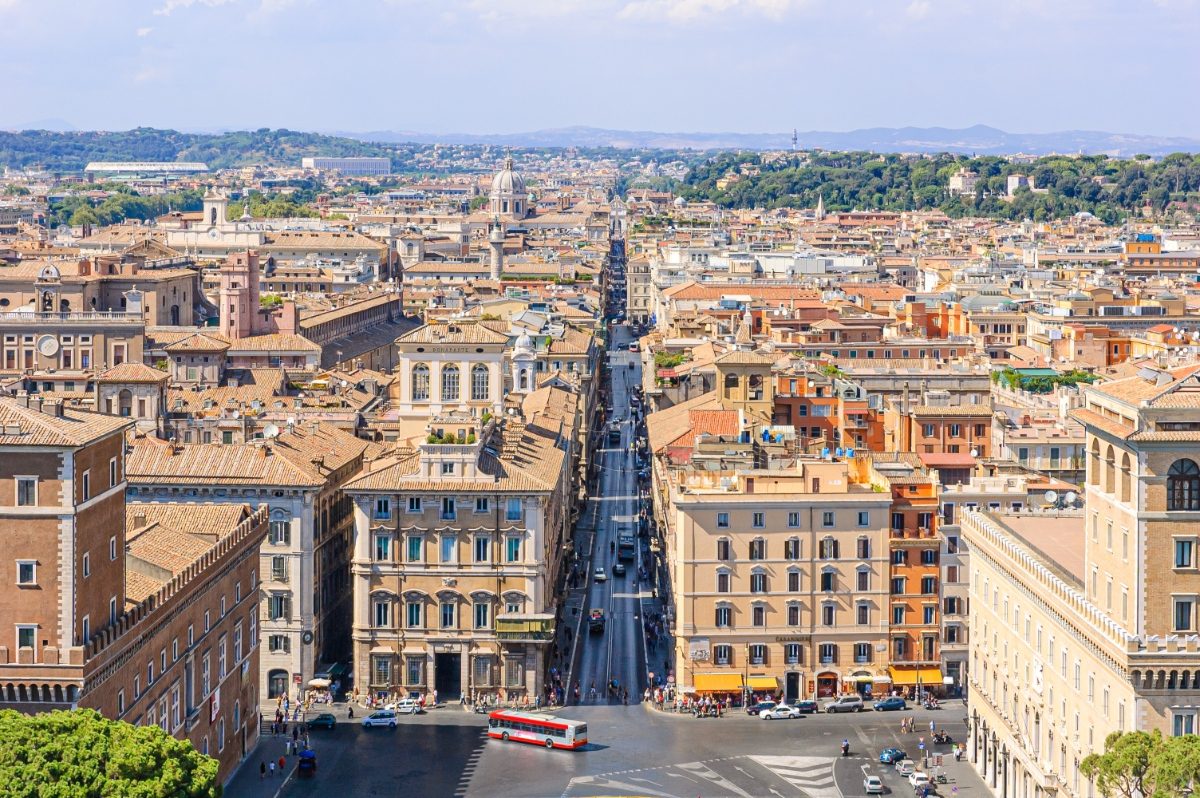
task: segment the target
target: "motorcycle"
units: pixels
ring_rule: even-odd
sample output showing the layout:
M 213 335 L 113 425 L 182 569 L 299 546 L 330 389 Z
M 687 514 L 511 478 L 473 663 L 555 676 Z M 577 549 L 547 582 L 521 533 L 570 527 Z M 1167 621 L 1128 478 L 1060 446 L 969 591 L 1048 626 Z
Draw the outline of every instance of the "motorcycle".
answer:
M 842 757 L 848 757 L 850 752 L 850 747 L 848 741 L 843 741 L 841 745 L 841 753 Z

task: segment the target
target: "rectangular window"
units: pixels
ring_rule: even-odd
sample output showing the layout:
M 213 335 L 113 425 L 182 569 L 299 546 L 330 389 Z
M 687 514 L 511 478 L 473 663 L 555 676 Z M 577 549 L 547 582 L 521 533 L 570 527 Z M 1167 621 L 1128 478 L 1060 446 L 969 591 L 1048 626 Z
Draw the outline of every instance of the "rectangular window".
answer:
M 921 581 L 921 593 L 927 595 L 937 593 L 937 582 L 936 577 L 923 577 Z
M 787 522 L 788 528 L 798 528 L 800 525 L 800 512 L 788 512 Z
M 717 575 L 716 587 L 718 593 L 726 593 L 730 592 L 731 586 L 731 575 L 726 572 L 719 572 Z
M 270 543 L 273 545 L 290 545 L 290 521 L 286 520 L 276 520 L 270 522 Z
M 489 512 L 489 501 L 487 497 L 478 497 L 475 501 L 475 513 L 482 514 Z
M 767 651 L 767 646 L 760 644 L 754 644 L 749 646 L 749 654 L 750 664 L 755 665 L 763 665 L 766 663 Z
M 91 496 L 90 489 L 90 470 L 83 472 L 81 482 L 81 501 L 85 502 L 89 500 Z
M 410 628 L 420 628 L 422 625 L 422 603 L 413 601 L 415 602 L 408 602 L 406 611 L 407 615 L 407 626 Z
M 891 579 L 891 593 L 894 595 L 901 595 L 905 593 L 905 577 L 895 577 Z
M 923 623 L 926 625 L 931 625 L 937 622 L 936 609 L 936 605 L 927 605 L 923 607 Z
M 31 586 L 36 585 L 36 561 L 32 560 L 17 560 L 17 584 L 23 586 Z
M 893 615 L 892 620 L 892 624 L 901 625 L 905 624 L 906 608 L 904 605 L 893 605 L 892 610 Z
M 750 593 L 767 593 L 767 577 L 765 573 L 751 573 L 750 588 Z
M 833 527 L 835 523 L 835 514 L 831 511 L 824 511 L 822 514 L 822 523 L 823 527 Z
M 1196 733 L 1196 714 L 1190 712 L 1186 713 L 1175 713 L 1173 716 L 1173 736 L 1191 735 Z
M 798 560 L 800 557 L 800 542 L 799 538 L 790 538 L 785 541 L 784 556 L 786 560 Z
M 440 620 L 441 628 L 446 629 L 451 629 L 456 627 L 456 604 L 452 602 L 443 602 L 440 607 Z
M 870 572 L 865 569 L 857 571 L 856 578 L 858 591 L 866 591 L 870 589 Z
M 418 514 L 422 512 L 422 501 L 421 497 L 417 497 L 408 497 L 407 502 L 407 513 L 414 513 Z
M 1177 631 L 1189 631 L 1193 629 L 1193 607 L 1194 603 L 1192 599 L 1186 599 L 1176 598 L 1174 601 L 1174 629 Z
M 441 514 L 440 516 L 442 520 L 456 520 L 456 500 L 452 497 L 443 497 L 441 501 Z
M 16 500 L 17 506 L 35 506 L 37 503 L 37 493 L 38 477 L 16 477 Z
M 378 601 L 374 603 L 374 627 L 386 628 L 390 626 L 390 614 L 391 604 L 387 601 Z
M 755 528 L 763 528 L 765 525 L 765 514 L 761 512 L 754 512 L 752 515 L 752 526 Z
M 752 560 L 761 560 L 766 559 L 766 541 L 761 538 L 756 538 L 750 542 L 749 558 Z
M 819 647 L 819 660 L 820 664 L 832 664 L 837 662 L 837 648 L 836 644 L 828 643 L 822 643 Z
M 117 458 L 111 458 L 109 464 L 109 482 L 108 487 L 115 487 L 117 483 Z
M 1175 568 L 1190 568 L 1194 567 L 1195 557 L 1195 540 L 1189 538 L 1185 539 L 1177 538 L 1175 541 Z
M 832 571 L 823 571 L 820 575 L 820 589 L 824 592 L 831 592 L 835 590 L 835 573 Z
M 374 559 L 378 561 L 386 561 L 390 559 L 390 547 L 391 539 L 389 535 L 376 535 L 375 540 L 375 555 Z M 284 558 L 276 558 L 281 560 Z
M 726 512 L 718 512 L 716 522 L 717 528 L 729 528 L 729 514 Z
M 870 526 L 870 516 L 869 512 L 865 511 L 858 511 L 858 527 L 866 527 Z
M 717 559 L 721 561 L 729 561 L 731 558 L 731 541 L 727 539 L 719 539 L 717 542 Z
M 406 561 L 412 563 L 421 562 L 423 558 L 423 537 L 415 535 L 407 537 L 407 544 Z
M 442 535 L 440 539 L 441 548 L 440 549 L 440 562 L 446 564 L 457 562 L 457 537 L 453 535 Z
M 787 606 L 787 621 L 789 626 L 796 626 L 800 625 L 801 609 L 800 605 L 792 603 Z
M 870 542 L 869 538 L 863 537 L 858 539 L 856 546 L 858 559 L 870 559 Z
M 767 624 L 765 622 L 766 616 L 766 609 L 763 605 L 759 604 L 752 607 L 752 622 L 754 627 L 763 627 Z
M 518 521 L 522 520 L 522 504 L 520 498 L 509 498 L 506 503 L 506 520 L 511 521 Z
M 728 665 L 732 664 L 732 646 L 726 645 L 716 645 L 713 648 L 714 663 L 718 665 Z
M 790 570 L 787 575 L 787 579 L 788 591 L 794 593 L 800 592 L 800 587 L 801 575 L 799 571 L 795 570 Z
M 855 663 L 862 664 L 871 662 L 871 644 L 867 643 L 854 643 L 854 659 Z
M 800 664 L 802 657 L 802 648 L 800 644 L 794 643 L 785 644 L 785 664 L 794 665 Z
M 474 604 L 474 628 L 479 629 L 486 629 L 490 627 L 490 604 L 483 602 L 479 602 Z
M 406 684 L 411 685 L 422 685 L 424 682 L 424 658 L 420 657 L 411 657 L 406 659 Z
M 488 538 L 484 536 L 479 536 L 474 539 L 474 561 L 477 563 L 487 563 L 490 559 L 490 542 Z
M 374 519 L 386 520 L 391 518 L 390 499 L 381 497 L 376 499 L 374 509 Z
M 274 653 L 286 653 L 290 651 L 290 638 L 286 635 L 268 635 L 268 651 Z
M 856 608 L 856 620 L 859 625 L 868 625 L 870 622 L 870 608 L 868 604 L 864 603 L 859 603 Z
M 731 626 L 732 609 L 729 607 L 717 607 L 715 613 L 715 626 L 721 628 L 726 628 Z

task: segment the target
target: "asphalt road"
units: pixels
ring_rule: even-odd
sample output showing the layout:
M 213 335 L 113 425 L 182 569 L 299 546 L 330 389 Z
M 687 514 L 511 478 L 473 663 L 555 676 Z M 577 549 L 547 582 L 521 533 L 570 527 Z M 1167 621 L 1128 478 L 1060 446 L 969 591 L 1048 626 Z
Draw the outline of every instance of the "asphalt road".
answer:
M 609 358 L 612 377 L 609 421 L 619 421 L 622 434 L 620 446 L 609 446 L 605 435 L 605 447 L 600 453 L 601 470 L 599 491 L 590 499 L 598 504 L 593 557 L 588 569 L 589 583 L 585 614 L 594 608 L 604 609 L 607 620 L 603 633 L 589 633 L 586 618 L 581 628 L 579 662 L 573 672 L 581 687 L 581 704 L 621 704 L 620 695 L 612 695 L 604 688 L 615 679 L 622 690 L 628 689 L 630 704 L 638 702 L 645 685 L 645 652 L 642 631 L 641 591 L 651 589 L 640 583 L 637 576 L 641 560 L 641 544 L 638 540 L 636 560 L 626 563 L 627 573 L 622 577 L 614 576 L 612 567 L 618 560 L 614 548 L 619 534 L 636 534 L 638 507 L 636 472 L 630 446 L 634 432 L 629 401 L 630 389 L 640 382 L 640 358 L 626 350 L 632 338 L 625 325 L 614 325 Z M 603 567 L 608 579 L 598 582 L 594 576 L 597 567 Z M 590 691 L 593 683 L 596 691 L 594 700 Z
M 700 719 L 663 713 L 640 706 L 599 705 L 568 707 L 557 714 L 587 721 L 590 744 L 585 750 L 571 752 L 485 738 L 485 718 L 451 705 L 418 717 L 401 717 L 397 730 L 364 729 L 356 722 L 340 723 L 335 731 L 313 730 L 311 740 L 320 764 L 314 777 L 258 781 L 257 760 L 282 754 L 283 739 L 267 739 L 225 791 L 230 798 L 310 797 L 406 795 L 453 798 L 566 798 L 604 796 L 654 796 L 658 798 L 758 798 L 861 798 L 864 772 L 882 776 L 892 795 L 908 798 L 911 791 L 894 769 L 877 763 L 880 750 L 897 745 L 919 760 L 918 746 L 931 718 L 960 742 L 966 732 L 960 708 L 912 712 L 922 733 L 899 734 L 900 713 L 820 714 L 793 720 L 766 721 L 737 714 L 719 719 Z M 944 798 L 991 798 L 969 764 L 945 757 L 949 782 L 937 788 Z M 851 757 L 837 755 L 842 738 L 851 741 Z

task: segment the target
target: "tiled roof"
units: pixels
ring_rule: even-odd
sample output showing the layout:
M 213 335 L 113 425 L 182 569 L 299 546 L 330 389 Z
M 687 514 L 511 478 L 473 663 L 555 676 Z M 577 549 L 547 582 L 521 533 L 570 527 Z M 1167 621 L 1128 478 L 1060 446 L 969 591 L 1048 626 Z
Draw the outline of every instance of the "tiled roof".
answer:
M 230 345 L 224 341 L 203 333 L 195 333 L 167 345 L 163 347 L 165 352 L 180 352 L 185 353 L 198 352 L 223 353 L 229 349 Z
M 166 372 L 153 368 L 142 363 L 126 362 L 113 367 L 96 376 L 97 382 L 108 383 L 159 383 L 169 381 L 169 376 Z
M 206 554 L 217 541 L 233 532 L 250 513 L 249 505 L 234 504 L 155 502 L 129 502 L 126 506 L 126 554 L 133 560 L 126 571 L 126 603 L 140 601 L 157 591 L 166 582 L 145 572 L 162 569 L 175 576 Z M 139 567 L 139 562 L 152 567 Z
M 695 410 L 723 411 L 716 391 L 710 391 L 687 401 L 647 415 L 646 419 L 648 443 L 650 451 L 658 453 L 688 431 L 691 427 L 690 413 Z
M 131 419 L 88 412 L 68 407 L 63 408 L 63 415 L 60 417 L 47 412 L 25 407 L 19 398 L 0 397 L 0 446 L 39 446 L 72 447 L 82 446 L 121 431 L 133 424 Z
M 1088 390 L 1115 398 L 1134 405 L 1147 402 L 1154 406 L 1196 406 L 1191 404 L 1181 405 L 1159 405 L 1160 399 L 1179 390 L 1186 379 L 1200 371 L 1200 364 L 1193 364 L 1183 367 L 1171 369 L 1162 369 L 1146 366 L 1145 373 L 1154 375 L 1156 379 L 1149 379 L 1141 373 L 1122 379 L 1118 379 L 1091 386 Z
M 509 335 L 492 325 L 496 323 L 471 320 L 456 320 L 451 322 L 430 322 L 396 339 L 398 344 L 418 343 L 435 344 L 508 344 Z
M 733 351 L 717 357 L 715 361 L 716 365 L 769 365 L 774 363 L 774 359 L 768 355 L 757 352 Z
M 918 405 L 909 408 L 909 414 L 913 416 L 976 417 L 991 417 L 994 411 L 990 406 L 982 405 L 963 405 L 941 406 Z

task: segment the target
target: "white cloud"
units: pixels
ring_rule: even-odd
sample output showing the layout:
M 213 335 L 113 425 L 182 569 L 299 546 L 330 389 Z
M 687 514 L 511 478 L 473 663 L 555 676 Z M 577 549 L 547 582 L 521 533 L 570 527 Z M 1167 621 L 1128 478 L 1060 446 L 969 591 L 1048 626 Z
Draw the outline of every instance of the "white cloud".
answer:
M 932 9 L 931 0 L 914 0 L 906 7 L 905 12 L 906 16 L 914 20 L 919 20 L 927 17 Z
M 141 38 L 143 38 L 147 36 L 153 31 L 153 27 L 140 27 L 136 29 L 136 35 Z
M 177 10 L 189 8 L 195 6 L 215 7 L 224 5 L 237 0 L 165 0 L 164 5 L 154 10 L 153 13 L 160 16 L 168 16 Z
M 736 10 L 779 20 L 790 11 L 803 5 L 803 0 L 633 0 L 628 2 L 619 10 L 618 17 L 625 19 L 655 19 L 679 22 L 691 22 Z

